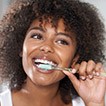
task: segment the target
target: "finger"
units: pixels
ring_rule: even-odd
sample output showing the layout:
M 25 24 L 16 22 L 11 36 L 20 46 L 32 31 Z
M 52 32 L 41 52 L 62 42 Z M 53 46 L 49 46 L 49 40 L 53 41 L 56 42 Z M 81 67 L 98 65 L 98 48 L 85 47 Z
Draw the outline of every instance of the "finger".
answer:
M 80 76 L 80 78 L 84 80 L 86 77 L 86 71 L 87 63 L 88 62 L 84 61 L 80 64 L 79 71 L 80 72 L 78 72 Z
M 89 60 L 87 66 L 86 72 L 89 78 L 92 79 L 93 77 L 95 66 L 96 65 L 94 61 L 93 60 Z
M 77 79 L 77 77 L 70 72 L 66 71 L 63 71 L 63 73 L 67 75 L 70 80 L 75 88 L 76 89 L 78 89 L 80 81 Z
M 72 72 L 73 74 L 77 73 L 80 65 L 78 64 L 77 64 L 73 67 L 72 68 Z
M 105 79 L 106 81 L 106 71 L 103 66 L 102 66 L 100 70 L 100 73 L 99 73 L 101 77 Z
M 103 67 L 102 63 L 97 63 L 95 69 L 95 75 L 98 76 L 99 76 L 101 69 L 102 67 L 103 69 Z

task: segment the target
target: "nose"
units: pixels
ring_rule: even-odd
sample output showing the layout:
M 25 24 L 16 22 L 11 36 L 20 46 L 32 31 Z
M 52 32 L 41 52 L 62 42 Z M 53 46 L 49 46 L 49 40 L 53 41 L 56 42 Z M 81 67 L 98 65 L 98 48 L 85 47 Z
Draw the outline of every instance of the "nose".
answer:
M 54 52 L 53 47 L 53 46 L 48 44 L 44 44 L 40 47 L 40 51 L 43 51 L 45 53 L 53 53 Z

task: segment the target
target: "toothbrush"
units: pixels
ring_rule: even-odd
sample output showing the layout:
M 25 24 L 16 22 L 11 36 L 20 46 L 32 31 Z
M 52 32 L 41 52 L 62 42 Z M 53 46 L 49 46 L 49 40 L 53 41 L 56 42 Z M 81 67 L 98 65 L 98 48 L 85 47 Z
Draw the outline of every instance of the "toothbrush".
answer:
M 47 64 L 40 64 L 39 63 L 38 68 L 42 69 L 46 71 L 51 70 L 55 70 L 62 71 L 63 70 L 71 72 L 72 70 L 72 68 L 67 68 L 57 67 Z M 102 72 L 101 71 L 100 76 L 102 76 L 106 77 L 106 72 Z
M 72 69 L 73 68 L 67 68 L 57 67 L 47 64 L 39 64 L 37 67 L 42 69 L 46 71 L 51 70 L 58 70 L 63 71 L 61 70 L 70 71 L 71 73 Z

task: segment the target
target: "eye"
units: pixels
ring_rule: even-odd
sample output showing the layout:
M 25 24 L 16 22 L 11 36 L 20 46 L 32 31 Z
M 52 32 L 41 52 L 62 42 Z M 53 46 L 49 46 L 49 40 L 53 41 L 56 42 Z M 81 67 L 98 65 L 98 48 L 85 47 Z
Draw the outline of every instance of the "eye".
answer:
M 59 44 L 64 45 L 69 45 L 69 42 L 63 39 L 62 39 L 55 41 Z
M 31 37 L 32 38 L 39 40 L 42 40 L 43 38 L 44 37 L 40 34 L 32 34 Z

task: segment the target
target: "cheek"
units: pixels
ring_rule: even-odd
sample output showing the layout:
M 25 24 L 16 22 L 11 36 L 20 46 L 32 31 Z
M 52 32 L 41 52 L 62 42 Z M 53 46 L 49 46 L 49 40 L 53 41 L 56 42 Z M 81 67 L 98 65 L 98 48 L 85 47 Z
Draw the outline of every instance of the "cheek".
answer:
M 23 68 L 25 72 L 27 75 L 28 76 L 30 76 L 28 77 L 33 79 L 33 72 L 31 66 L 32 66 L 31 62 L 32 63 L 31 59 L 29 59 L 28 53 L 28 49 L 26 45 L 24 45 L 23 48 L 23 53 L 22 60 Z
M 30 59 L 30 55 L 33 51 L 34 53 L 36 49 L 37 50 L 39 47 L 39 45 L 36 45 L 33 41 L 29 40 L 26 39 L 23 45 L 23 59 L 25 60 L 29 57 Z
M 26 45 L 24 43 L 23 48 L 22 61 L 23 66 L 24 70 L 28 69 L 28 49 Z
M 22 57 L 23 63 L 26 62 L 27 62 L 28 49 L 26 45 L 24 43 L 23 48 L 23 53 Z
M 63 50 L 61 52 L 59 51 L 57 52 L 59 57 L 60 57 L 61 62 L 62 66 L 66 67 L 70 66 L 70 65 L 75 53 L 74 49 L 70 50 L 72 49 L 67 49 Z

